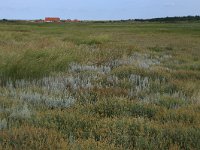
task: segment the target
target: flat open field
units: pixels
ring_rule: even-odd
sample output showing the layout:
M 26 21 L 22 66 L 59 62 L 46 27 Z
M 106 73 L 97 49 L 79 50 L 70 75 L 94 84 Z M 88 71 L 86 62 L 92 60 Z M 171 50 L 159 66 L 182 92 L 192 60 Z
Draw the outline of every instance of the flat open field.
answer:
M 44 23 L 38 24 L 22 22 L 14 23 L 6 23 L 0 22 L 0 149 L 35 149 L 39 150 L 50 149 L 97 149 L 101 150 L 134 149 L 200 149 L 200 23 L 196 22 L 164 23 L 90 23 L 72 23 L 62 24 Z

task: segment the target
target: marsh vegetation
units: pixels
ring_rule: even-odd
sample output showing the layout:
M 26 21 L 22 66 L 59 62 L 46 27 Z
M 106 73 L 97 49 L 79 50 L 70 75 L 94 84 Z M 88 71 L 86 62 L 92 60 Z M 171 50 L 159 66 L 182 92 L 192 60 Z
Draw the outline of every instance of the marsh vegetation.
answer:
M 47 24 L 17 23 L 1 22 L 0 27 L 0 149 L 114 149 L 200 149 L 200 48 L 200 23 L 185 22 L 175 23 L 89 23 Z

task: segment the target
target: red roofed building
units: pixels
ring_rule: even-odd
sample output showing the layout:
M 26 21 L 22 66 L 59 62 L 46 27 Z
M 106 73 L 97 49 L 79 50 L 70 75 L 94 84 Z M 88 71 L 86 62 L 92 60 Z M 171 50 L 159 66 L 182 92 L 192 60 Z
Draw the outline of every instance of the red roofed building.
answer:
M 60 18 L 58 18 L 46 17 L 45 20 L 45 22 L 60 22 Z

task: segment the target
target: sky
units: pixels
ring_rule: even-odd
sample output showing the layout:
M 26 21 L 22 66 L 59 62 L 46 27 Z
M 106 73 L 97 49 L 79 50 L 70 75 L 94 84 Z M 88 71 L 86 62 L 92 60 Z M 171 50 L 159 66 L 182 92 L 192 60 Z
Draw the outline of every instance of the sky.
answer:
M 0 0 L 0 19 L 42 19 L 45 17 L 59 17 L 63 19 L 69 19 L 92 20 L 108 20 L 131 19 L 141 19 L 162 17 L 173 16 L 181 16 L 196 15 L 200 15 L 200 0 Z

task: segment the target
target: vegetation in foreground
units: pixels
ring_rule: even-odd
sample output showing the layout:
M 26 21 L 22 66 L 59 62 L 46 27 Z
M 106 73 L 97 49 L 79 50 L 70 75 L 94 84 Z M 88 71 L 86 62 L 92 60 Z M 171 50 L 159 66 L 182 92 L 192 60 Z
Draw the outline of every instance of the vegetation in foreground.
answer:
M 38 24 L 1 22 L 0 28 L 0 149 L 114 149 L 200 149 L 200 34 L 200 23 L 175 23 L 100 23 Z

